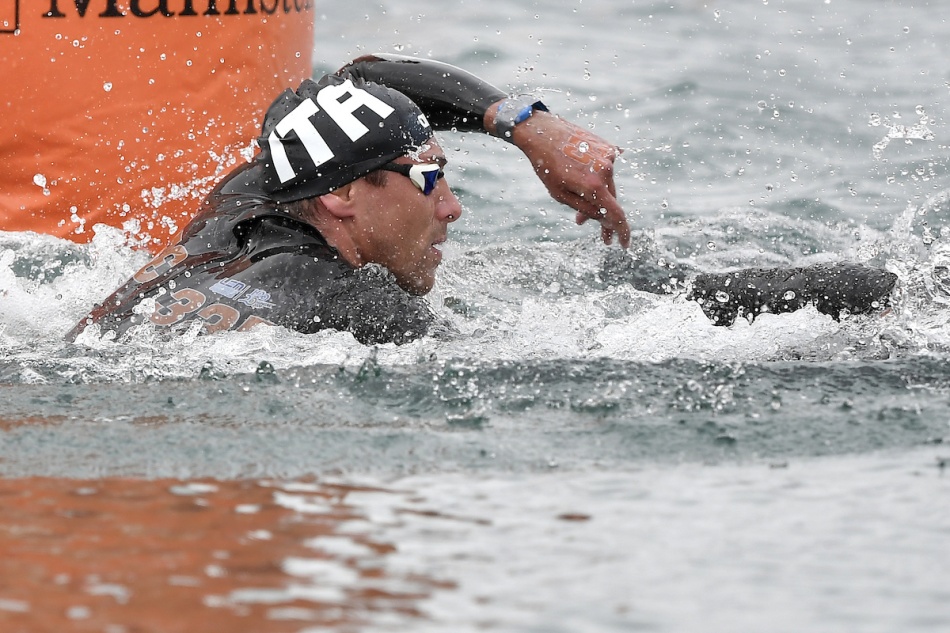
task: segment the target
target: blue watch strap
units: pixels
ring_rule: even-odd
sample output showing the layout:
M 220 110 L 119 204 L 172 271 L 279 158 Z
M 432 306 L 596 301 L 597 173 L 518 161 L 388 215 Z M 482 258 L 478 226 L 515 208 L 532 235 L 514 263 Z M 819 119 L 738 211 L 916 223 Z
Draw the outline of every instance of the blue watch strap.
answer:
M 529 118 L 535 110 L 548 111 L 548 109 L 541 101 L 530 95 L 523 95 L 504 100 L 499 105 L 495 120 L 496 135 L 509 142 L 513 142 L 513 130 L 515 126 Z

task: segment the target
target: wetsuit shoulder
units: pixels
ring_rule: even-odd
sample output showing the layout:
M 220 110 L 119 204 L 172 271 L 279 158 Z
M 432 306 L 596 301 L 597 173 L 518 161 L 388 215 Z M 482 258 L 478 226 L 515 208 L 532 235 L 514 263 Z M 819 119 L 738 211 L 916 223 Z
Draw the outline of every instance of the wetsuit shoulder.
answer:
M 143 300 L 153 299 L 167 292 L 170 286 L 182 290 L 184 295 L 190 294 L 187 290 L 193 272 L 208 270 L 232 260 L 243 250 L 245 227 L 263 218 L 278 213 L 275 204 L 258 193 L 251 191 L 221 193 L 220 185 L 207 198 L 201 210 L 180 234 L 178 242 L 169 246 L 157 255 L 103 301 L 92 309 L 66 336 L 67 340 L 73 340 L 88 326 L 97 324 L 104 330 L 112 330 L 120 334 L 144 320 L 139 306 Z M 193 307 L 193 301 L 182 307 Z M 243 168 L 234 173 L 244 172 Z
M 279 325 L 309 334 L 327 328 L 350 331 L 362 343 L 405 342 L 424 334 L 432 317 L 424 301 L 401 290 L 389 276 L 356 269 L 344 261 L 315 228 L 286 214 L 270 201 L 250 191 L 239 191 L 222 185 L 209 197 L 210 207 L 196 217 L 183 233 L 182 241 L 158 255 L 87 316 L 66 336 L 71 341 L 91 323 L 121 335 L 134 326 L 146 323 L 179 329 L 199 320 L 204 332 L 247 329 L 259 323 Z

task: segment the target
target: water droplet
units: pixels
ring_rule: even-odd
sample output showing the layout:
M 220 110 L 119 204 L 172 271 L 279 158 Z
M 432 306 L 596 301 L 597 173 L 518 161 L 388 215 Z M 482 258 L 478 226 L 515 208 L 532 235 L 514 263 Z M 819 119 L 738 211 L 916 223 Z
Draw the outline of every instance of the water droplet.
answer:
M 103 84 L 103 88 L 105 92 L 109 92 L 112 90 L 113 84 L 110 82 L 106 82 Z
M 47 180 L 43 174 L 35 174 L 33 178 L 33 183 L 38 186 L 46 188 Z
M 708 250 L 716 250 L 717 247 L 714 241 L 709 241 L 706 246 Z
M 797 296 L 795 292 L 791 290 L 784 292 L 783 298 L 784 300 L 789 301 L 794 300 Z
M 720 290 L 715 293 L 715 298 L 718 302 L 722 303 L 726 303 L 730 300 L 730 295 L 724 291 Z

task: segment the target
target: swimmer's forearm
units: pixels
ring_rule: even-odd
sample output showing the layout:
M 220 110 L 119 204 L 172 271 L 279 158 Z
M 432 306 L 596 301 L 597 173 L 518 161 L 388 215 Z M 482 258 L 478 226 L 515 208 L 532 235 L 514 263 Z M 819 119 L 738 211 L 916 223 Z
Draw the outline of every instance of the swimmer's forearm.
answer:
M 890 295 L 897 281 L 897 276 L 891 272 L 858 264 L 842 263 L 827 263 L 800 268 L 750 269 L 727 273 L 702 273 L 692 281 L 692 288 L 686 298 L 698 302 L 706 315 L 715 325 L 730 326 L 740 314 L 751 321 L 762 312 L 781 313 L 793 312 L 813 303 L 821 313 L 838 320 L 845 314 L 861 314 L 884 310 L 889 305 Z
M 489 107 L 508 96 L 506 93 L 463 69 L 438 61 L 394 55 L 378 55 L 362 56 L 338 70 L 337 75 L 362 78 L 400 91 L 414 101 L 425 113 L 433 129 L 475 132 L 487 132 L 484 123 Z

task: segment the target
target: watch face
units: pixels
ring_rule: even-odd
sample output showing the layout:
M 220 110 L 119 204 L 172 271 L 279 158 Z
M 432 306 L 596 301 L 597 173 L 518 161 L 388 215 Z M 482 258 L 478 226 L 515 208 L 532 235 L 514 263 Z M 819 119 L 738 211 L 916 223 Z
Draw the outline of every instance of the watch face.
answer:
M 540 101 L 527 95 L 506 99 L 499 106 L 495 121 L 497 135 L 502 138 L 511 142 L 513 128 L 518 124 L 529 118 L 535 109 L 547 111 L 547 107 Z

